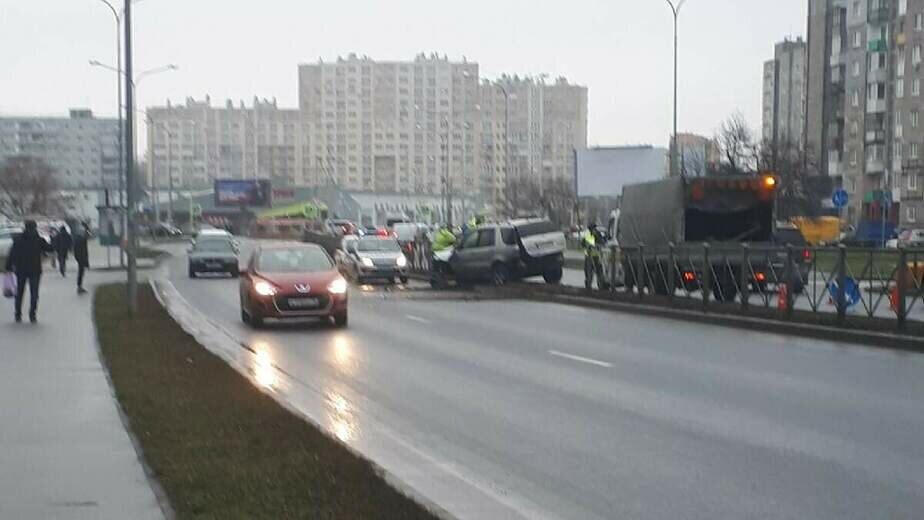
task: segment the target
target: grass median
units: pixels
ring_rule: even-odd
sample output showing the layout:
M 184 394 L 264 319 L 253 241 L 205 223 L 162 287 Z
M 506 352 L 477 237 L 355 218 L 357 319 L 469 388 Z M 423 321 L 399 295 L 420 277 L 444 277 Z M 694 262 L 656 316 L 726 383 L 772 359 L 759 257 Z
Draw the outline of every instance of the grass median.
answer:
M 178 518 L 207 518 L 428 519 L 435 516 L 387 484 L 369 463 L 359 458 L 315 428 L 282 407 L 185 333 L 160 306 L 149 287 L 140 287 L 138 316 L 128 320 L 123 285 L 101 286 L 93 302 L 100 344 L 120 403 L 140 443 L 144 457 L 164 489 Z

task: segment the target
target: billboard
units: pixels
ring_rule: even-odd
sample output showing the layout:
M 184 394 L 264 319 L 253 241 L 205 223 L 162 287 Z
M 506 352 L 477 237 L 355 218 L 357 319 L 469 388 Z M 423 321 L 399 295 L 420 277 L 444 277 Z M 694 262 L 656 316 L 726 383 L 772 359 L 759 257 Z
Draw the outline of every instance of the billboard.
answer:
M 269 180 L 215 180 L 215 207 L 271 207 L 271 184 Z
M 666 175 L 667 149 L 643 145 L 641 146 L 626 146 L 593 148 L 576 151 L 576 163 L 577 193 L 579 197 L 620 197 L 623 185 L 654 181 L 662 178 Z

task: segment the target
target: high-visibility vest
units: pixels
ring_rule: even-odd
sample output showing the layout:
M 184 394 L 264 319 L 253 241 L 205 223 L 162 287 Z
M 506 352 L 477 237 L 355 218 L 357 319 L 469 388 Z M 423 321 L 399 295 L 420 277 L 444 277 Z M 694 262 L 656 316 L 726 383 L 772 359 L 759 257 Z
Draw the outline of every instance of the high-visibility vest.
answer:
M 582 236 L 582 244 L 585 256 L 598 256 L 599 252 L 596 247 L 596 237 L 594 233 L 590 231 L 585 231 Z

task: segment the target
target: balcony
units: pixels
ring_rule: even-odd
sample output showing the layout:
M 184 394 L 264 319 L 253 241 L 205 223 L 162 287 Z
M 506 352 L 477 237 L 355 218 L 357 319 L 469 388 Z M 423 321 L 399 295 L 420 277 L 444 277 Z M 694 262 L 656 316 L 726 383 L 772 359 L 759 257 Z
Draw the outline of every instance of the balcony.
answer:
M 885 113 L 887 105 L 885 99 L 871 99 L 867 98 L 866 108 L 866 112 L 870 114 L 877 113 Z
M 832 177 L 837 176 L 841 174 L 840 162 L 836 161 L 829 161 L 828 166 L 828 176 Z
M 884 130 L 874 130 L 866 132 L 866 137 L 865 141 L 867 144 L 882 143 L 886 142 L 886 134 Z
M 875 157 L 871 157 L 866 160 L 866 175 L 878 175 L 883 173 L 886 169 L 886 165 L 884 159 Z
M 879 24 L 888 23 L 890 20 L 890 13 L 888 7 L 874 7 L 869 9 L 868 16 L 868 22 L 871 24 Z
M 886 52 L 888 49 L 888 45 L 886 39 L 876 39 L 868 41 L 868 52 Z
M 881 83 L 886 82 L 890 79 L 888 71 L 886 68 L 878 68 L 874 69 L 869 69 L 867 75 L 867 84 L 877 83 Z

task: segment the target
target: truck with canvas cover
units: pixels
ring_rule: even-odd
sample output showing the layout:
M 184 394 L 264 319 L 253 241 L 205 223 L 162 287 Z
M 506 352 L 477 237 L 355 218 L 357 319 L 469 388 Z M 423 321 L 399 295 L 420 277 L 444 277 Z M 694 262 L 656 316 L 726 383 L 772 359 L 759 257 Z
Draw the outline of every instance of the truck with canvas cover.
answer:
M 762 265 L 759 256 L 744 266 L 742 243 L 771 248 L 774 238 L 774 203 L 777 178 L 770 176 L 743 177 L 688 178 L 678 177 L 624 187 L 617 229 L 618 242 L 621 247 L 627 287 L 650 286 L 656 294 L 669 294 L 678 288 L 697 289 L 706 275 L 710 276 L 712 290 L 717 300 L 728 301 L 736 297 L 743 268 L 749 278 L 762 278 L 762 272 L 771 270 L 770 261 Z M 763 280 L 751 279 L 752 284 Z

